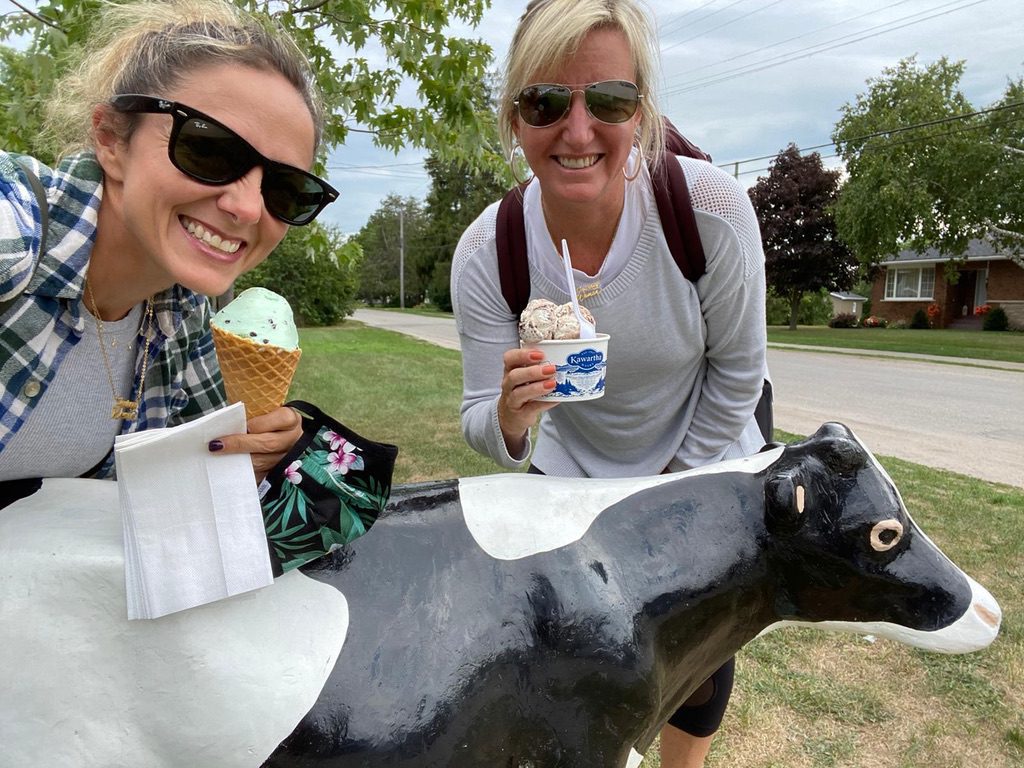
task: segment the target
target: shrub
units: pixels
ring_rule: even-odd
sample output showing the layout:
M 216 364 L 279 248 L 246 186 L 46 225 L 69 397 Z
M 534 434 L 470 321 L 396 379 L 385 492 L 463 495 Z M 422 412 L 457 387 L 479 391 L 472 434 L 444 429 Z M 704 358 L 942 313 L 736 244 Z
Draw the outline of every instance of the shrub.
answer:
M 239 277 L 235 286 L 236 294 L 248 287 L 261 286 L 279 293 L 288 300 L 295 314 L 296 324 L 301 327 L 333 325 L 339 322 L 354 309 L 358 265 L 362 257 L 362 248 L 353 241 L 343 243 L 339 232 L 315 223 L 307 227 L 293 227 L 283 241 L 264 262 L 251 271 Z
M 915 311 L 909 324 L 910 329 L 926 329 L 931 328 L 928 317 L 924 309 L 919 309 Z
M 890 323 L 888 327 L 894 330 L 903 330 L 908 328 L 908 322 L 904 319 L 898 319 Z
M 861 323 L 862 327 L 869 328 L 887 328 L 888 322 L 885 318 L 871 315 L 865 318 Z
M 856 328 L 858 323 L 856 315 L 852 313 L 840 313 L 831 318 L 828 324 L 831 328 Z
M 451 260 L 436 261 L 427 290 L 427 298 L 439 309 L 446 312 L 451 312 L 453 308 L 450 291 L 450 282 Z
M 984 314 L 983 325 L 983 330 L 988 331 L 1004 331 L 1008 330 L 1009 324 L 1008 317 L 1005 311 L 1002 307 L 994 307 L 988 312 Z
M 828 297 L 827 291 L 807 292 L 802 296 L 798 311 L 797 321 L 799 325 L 826 325 L 831 317 L 832 304 Z M 790 305 L 788 299 L 779 297 L 769 290 L 766 303 L 767 325 L 788 325 L 790 317 Z

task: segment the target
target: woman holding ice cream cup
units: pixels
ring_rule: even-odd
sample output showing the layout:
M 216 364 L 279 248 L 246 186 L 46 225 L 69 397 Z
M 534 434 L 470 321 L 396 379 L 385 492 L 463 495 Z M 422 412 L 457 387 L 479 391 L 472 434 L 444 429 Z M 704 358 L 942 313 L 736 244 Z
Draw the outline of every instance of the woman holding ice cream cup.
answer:
M 185 0 L 110 5 L 97 21 L 88 56 L 57 88 L 48 118 L 51 133 L 68 148 L 53 169 L 32 158 L 0 152 L 0 186 L 5 214 L 0 219 L 0 284 L 3 407 L 0 419 L 0 480 L 13 481 L 42 476 L 111 476 L 114 435 L 173 425 L 221 407 L 227 402 L 211 336 L 208 296 L 224 294 L 238 276 L 263 262 L 291 226 L 308 224 L 338 193 L 310 172 L 321 136 L 322 114 L 309 65 L 295 44 L 277 29 L 220 0 Z M 248 434 L 228 435 L 211 443 L 210 451 L 251 453 L 257 478 L 274 466 L 301 435 L 299 415 L 280 407 L 248 421 Z
M 565 240 L 580 302 L 594 315 L 597 331 L 610 335 L 604 395 L 580 402 L 539 400 L 555 387 L 555 370 L 541 350 L 520 343 L 518 317 L 503 297 L 498 267 L 497 203 L 489 207 L 463 234 L 453 259 L 451 282 L 453 305 L 463 353 L 464 391 L 461 411 L 463 431 L 470 446 L 505 467 L 570 477 L 642 476 L 682 470 L 756 452 L 765 443 L 754 417 L 765 377 L 764 267 L 758 226 L 746 193 L 730 176 L 705 161 L 664 155 L 663 123 L 656 103 L 657 38 L 650 18 L 637 0 L 532 0 L 521 17 L 508 53 L 498 117 L 499 128 L 515 174 L 520 153 L 533 174 L 521 191 L 531 298 L 563 305 L 571 298 L 559 246 Z M 731 662 L 691 696 L 662 733 L 663 767 L 701 766 L 731 692 Z M 683 276 L 670 251 L 654 199 L 652 177 L 666 162 L 679 163 L 686 178 L 706 263 L 705 273 L 693 282 Z

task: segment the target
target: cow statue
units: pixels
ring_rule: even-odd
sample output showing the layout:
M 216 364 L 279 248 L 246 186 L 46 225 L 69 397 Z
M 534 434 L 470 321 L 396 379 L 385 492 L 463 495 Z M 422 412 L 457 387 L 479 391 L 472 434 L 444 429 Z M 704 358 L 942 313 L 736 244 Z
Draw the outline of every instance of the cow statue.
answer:
M 39 491 L 0 512 L 0 740 L 4 766 L 215 766 L 219 768 L 271 766 L 522 768 L 636 766 L 669 715 L 715 669 L 757 635 L 784 624 L 798 623 L 883 636 L 929 650 L 957 653 L 982 649 L 997 636 L 1002 614 L 991 595 L 954 565 L 912 521 L 892 481 L 867 449 L 841 424 L 826 424 L 807 440 L 684 474 L 613 480 L 575 480 L 511 473 L 397 487 L 386 512 L 367 535 L 260 590 L 150 621 L 126 621 L 121 526 L 114 482 L 48 479 Z

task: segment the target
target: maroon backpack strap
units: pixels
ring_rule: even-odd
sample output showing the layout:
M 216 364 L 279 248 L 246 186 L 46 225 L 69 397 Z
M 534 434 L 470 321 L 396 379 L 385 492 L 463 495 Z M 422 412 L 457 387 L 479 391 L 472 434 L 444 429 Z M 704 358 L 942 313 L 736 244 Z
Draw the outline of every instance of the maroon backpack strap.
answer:
M 502 294 L 512 313 L 517 316 L 525 309 L 530 297 L 530 282 L 523 203 L 523 190 L 518 185 L 506 194 L 499 205 L 496 223 L 496 242 L 499 276 Z
M 664 234 L 671 253 L 684 277 L 694 283 L 706 272 L 706 261 L 684 173 L 675 155 L 666 151 L 657 171 L 652 177 L 654 193 Z

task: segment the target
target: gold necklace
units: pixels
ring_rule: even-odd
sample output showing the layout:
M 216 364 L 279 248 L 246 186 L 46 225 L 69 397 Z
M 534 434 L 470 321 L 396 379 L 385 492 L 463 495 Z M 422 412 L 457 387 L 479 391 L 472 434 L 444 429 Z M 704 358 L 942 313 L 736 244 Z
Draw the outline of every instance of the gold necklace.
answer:
M 600 280 L 577 287 L 577 298 L 579 301 L 599 295 L 602 287 Z
M 592 281 L 583 285 L 578 285 L 576 292 L 578 302 L 599 295 L 602 289 L 601 277 L 597 276 L 591 278 L 584 273 L 583 274 Z M 612 244 L 623 214 L 624 206 L 620 209 L 611 232 L 611 238 L 605 251 L 607 259 L 607 251 L 610 250 Z M 544 197 L 541 194 L 541 204 L 542 214 L 546 225 L 549 220 L 546 204 Z M 549 237 L 554 245 L 556 239 L 548 226 Z
M 97 331 L 102 354 L 114 403 L 111 412 L 111 419 L 134 421 L 138 417 L 139 404 L 148 364 L 150 337 L 154 312 L 152 298 L 147 299 L 142 328 L 142 333 L 145 344 L 143 351 L 143 362 L 136 387 L 137 395 L 136 400 L 129 400 L 118 395 L 115 386 L 103 331 L 103 324 L 99 314 L 90 281 L 86 280 L 86 286 Z

